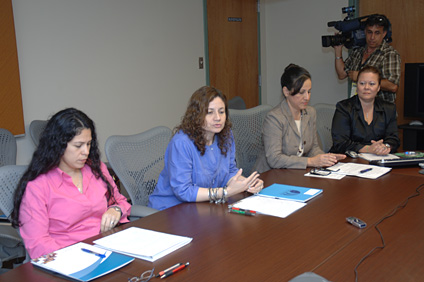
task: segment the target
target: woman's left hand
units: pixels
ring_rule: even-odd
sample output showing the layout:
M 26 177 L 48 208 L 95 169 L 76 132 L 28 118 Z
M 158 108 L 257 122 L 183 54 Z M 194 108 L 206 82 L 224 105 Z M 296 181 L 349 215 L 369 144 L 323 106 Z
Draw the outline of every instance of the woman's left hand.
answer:
M 115 227 L 117 223 L 118 223 L 120 219 L 121 213 L 113 208 L 109 208 L 103 215 L 102 217 L 101 224 L 101 233 L 109 230 Z
M 264 184 L 263 180 L 262 180 L 258 178 L 257 178 L 253 184 L 249 186 L 249 188 L 247 190 L 248 192 L 253 193 L 258 193 L 264 188 Z

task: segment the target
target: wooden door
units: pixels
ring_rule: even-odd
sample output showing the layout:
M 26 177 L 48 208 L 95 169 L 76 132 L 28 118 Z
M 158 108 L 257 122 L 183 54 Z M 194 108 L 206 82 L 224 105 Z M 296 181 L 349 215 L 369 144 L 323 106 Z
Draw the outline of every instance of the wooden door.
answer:
M 0 1 L 0 82 L 0 128 L 4 128 L 10 131 L 15 135 L 20 135 L 25 133 L 22 102 L 17 52 L 12 4 L 11 0 Z
M 207 0 L 207 10 L 209 65 L 209 77 L 210 85 L 220 89 L 230 99 L 236 96 L 241 96 L 245 102 L 248 109 L 259 104 L 259 94 L 258 29 L 258 5 L 257 0 Z

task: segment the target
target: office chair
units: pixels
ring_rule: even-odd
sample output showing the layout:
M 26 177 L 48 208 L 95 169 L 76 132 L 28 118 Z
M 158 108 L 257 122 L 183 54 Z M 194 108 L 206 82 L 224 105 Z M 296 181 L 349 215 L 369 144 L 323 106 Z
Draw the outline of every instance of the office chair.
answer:
M 262 129 L 264 120 L 267 114 L 272 107 L 268 105 L 259 105 L 259 106 L 245 110 L 229 109 L 229 117 L 232 123 L 232 131 L 235 139 L 236 151 L 236 160 L 238 168 L 243 168 L 243 176 L 248 177 L 252 172 L 253 166 L 254 166 L 259 153 L 264 151 L 262 139 Z
M 0 168 L 1 166 L 10 165 L 16 165 L 17 145 L 16 140 L 14 136 L 11 132 L 6 129 L 0 128 Z
M 235 97 L 229 100 L 228 103 L 228 108 L 231 109 L 240 109 L 238 110 L 246 109 L 246 105 L 242 97 L 238 96 L 235 96 Z
M 44 130 L 46 126 L 48 121 L 46 120 L 33 120 L 30 124 L 29 129 L 31 137 L 36 147 L 38 146 L 41 135 Z
M 106 140 L 105 147 L 105 151 L 109 164 L 116 174 L 127 191 L 133 205 L 142 207 L 133 206 L 132 210 L 138 208 L 148 209 L 152 212 L 157 210 L 146 207 L 148 203 L 148 198 L 155 188 L 160 174 L 164 167 L 164 157 L 167 146 L 172 136 L 172 130 L 163 126 L 159 126 L 138 134 L 125 136 L 111 136 Z
M 13 203 L 14 193 L 20 179 L 27 168 L 26 165 L 9 165 L 0 167 L 0 209 L 5 216 L 5 219 L 9 217 L 13 209 Z M 28 260 L 30 256 L 27 256 L 23 241 L 17 230 L 5 222 L 6 223 L 0 225 L 0 267 L 3 267 L 3 262 L 14 260 L 19 261 L 22 263 Z M 0 272 L 5 272 L 7 269 L 2 268 Z
M 317 116 L 316 123 L 318 139 L 321 148 L 326 154 L 331 148 L 333 143 L 332 140 L 331 130 L 332 124 L 332 120 L 335 112 L 336 106 L 331 104 L 319 103 L 313 106 L 316 110 Z

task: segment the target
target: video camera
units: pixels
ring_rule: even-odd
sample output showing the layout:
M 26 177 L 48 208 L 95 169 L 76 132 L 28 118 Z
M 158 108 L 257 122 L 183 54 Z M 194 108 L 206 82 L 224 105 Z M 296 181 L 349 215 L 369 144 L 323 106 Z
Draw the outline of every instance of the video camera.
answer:
M 358 47 L 365 46 L 366 42 L 365 32 L 364 31 L 367 19 L 371 16 L 375 16 L 376 14 L 364 16 L 363 17 L 353 18 L 355 10 L 355 6 L 351 6 L 342 8 L 342 14 L 348 13 L 346 17 L 343 21 L 332 21 L 327 23 L 327 27 L 333 27 L 342 32 L 333 36 L 329 35 L 322 36 L 322 47 L 331 47 L 339 45 L 343 45 L 349 49 L 354 47 Z M 386 18 L 388 25 L 387 33 L 385 37 L 385 40 L 390 43 L 392 41 L 391 34 L 392 34 L 390 21 Z

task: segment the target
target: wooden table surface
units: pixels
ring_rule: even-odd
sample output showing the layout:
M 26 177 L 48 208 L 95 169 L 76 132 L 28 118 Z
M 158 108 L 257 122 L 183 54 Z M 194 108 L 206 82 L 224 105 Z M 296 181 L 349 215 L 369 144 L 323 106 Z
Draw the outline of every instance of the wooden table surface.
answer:
M 305 177 L 306 170 L 294 170 L 278 169 L 261 174 L 266 186 L 277 183 L 324 189 L 323 193 L 310 201 L 306 206 L 284 219 L 265 215 L 245 216 L 227 212 L 227 205 L 218 205 L 206 203 L 188 203 L 173 207 L 150 216 L 125 225 L 85 241 L 90 243 L 94 240 L 132 226 L 180 235 L 192 237 L 193 242 L 153 263 L 137 259 L 127 266 L 95 281 L 124 281 L 154 267 L 156 273 L 178 262 L 190 262 L 190 267 L 166 279 L 170 281 L 287 281 L 303 272 L 314 271 L 331 281 L 353 281 L 353 268 L 366 251 L 379 243 L 379 237 L 373 226 L 383 217 L 388 214 L 413 192 L 419 185 L 424 183 L 422 177 L 398 173 L 390 173 L 375 180 L 347 177 L 339 180 Z M 409 281 L 392 279 L 392 272 L 396 272 L 395 263 L 416 278 L 424 273 L 416 263 L 401 263 L 398 259 L 405 255 L 411 261 L 416 247 L 424 251 L 421 241 L 424 227 L 420 228 L 417 223 L 424 218 L 422 200 L 420 196 L 413 199 L 408 206 L 381 226 L 387 243 L 391 246 L 370 259 L 365 261 L 359 270 L 365 281 Z M 35 268 L 29 263 L 0 276 L 0 281 L 64 281 Z M 368 226 L 363 230 L 346 223 L 345 217 L 355 216 L 366 222 Z M 250 194 L 245 193 L 231 198 L 230 202 L 236 201 Z M 387 270 L 386 263 L 388 259 L 390 263 L 391 269 Z M 382 278 L 378 280 L 368 279 L 373 276 Z M 415 256 L 423 256 L 421 252 Z

